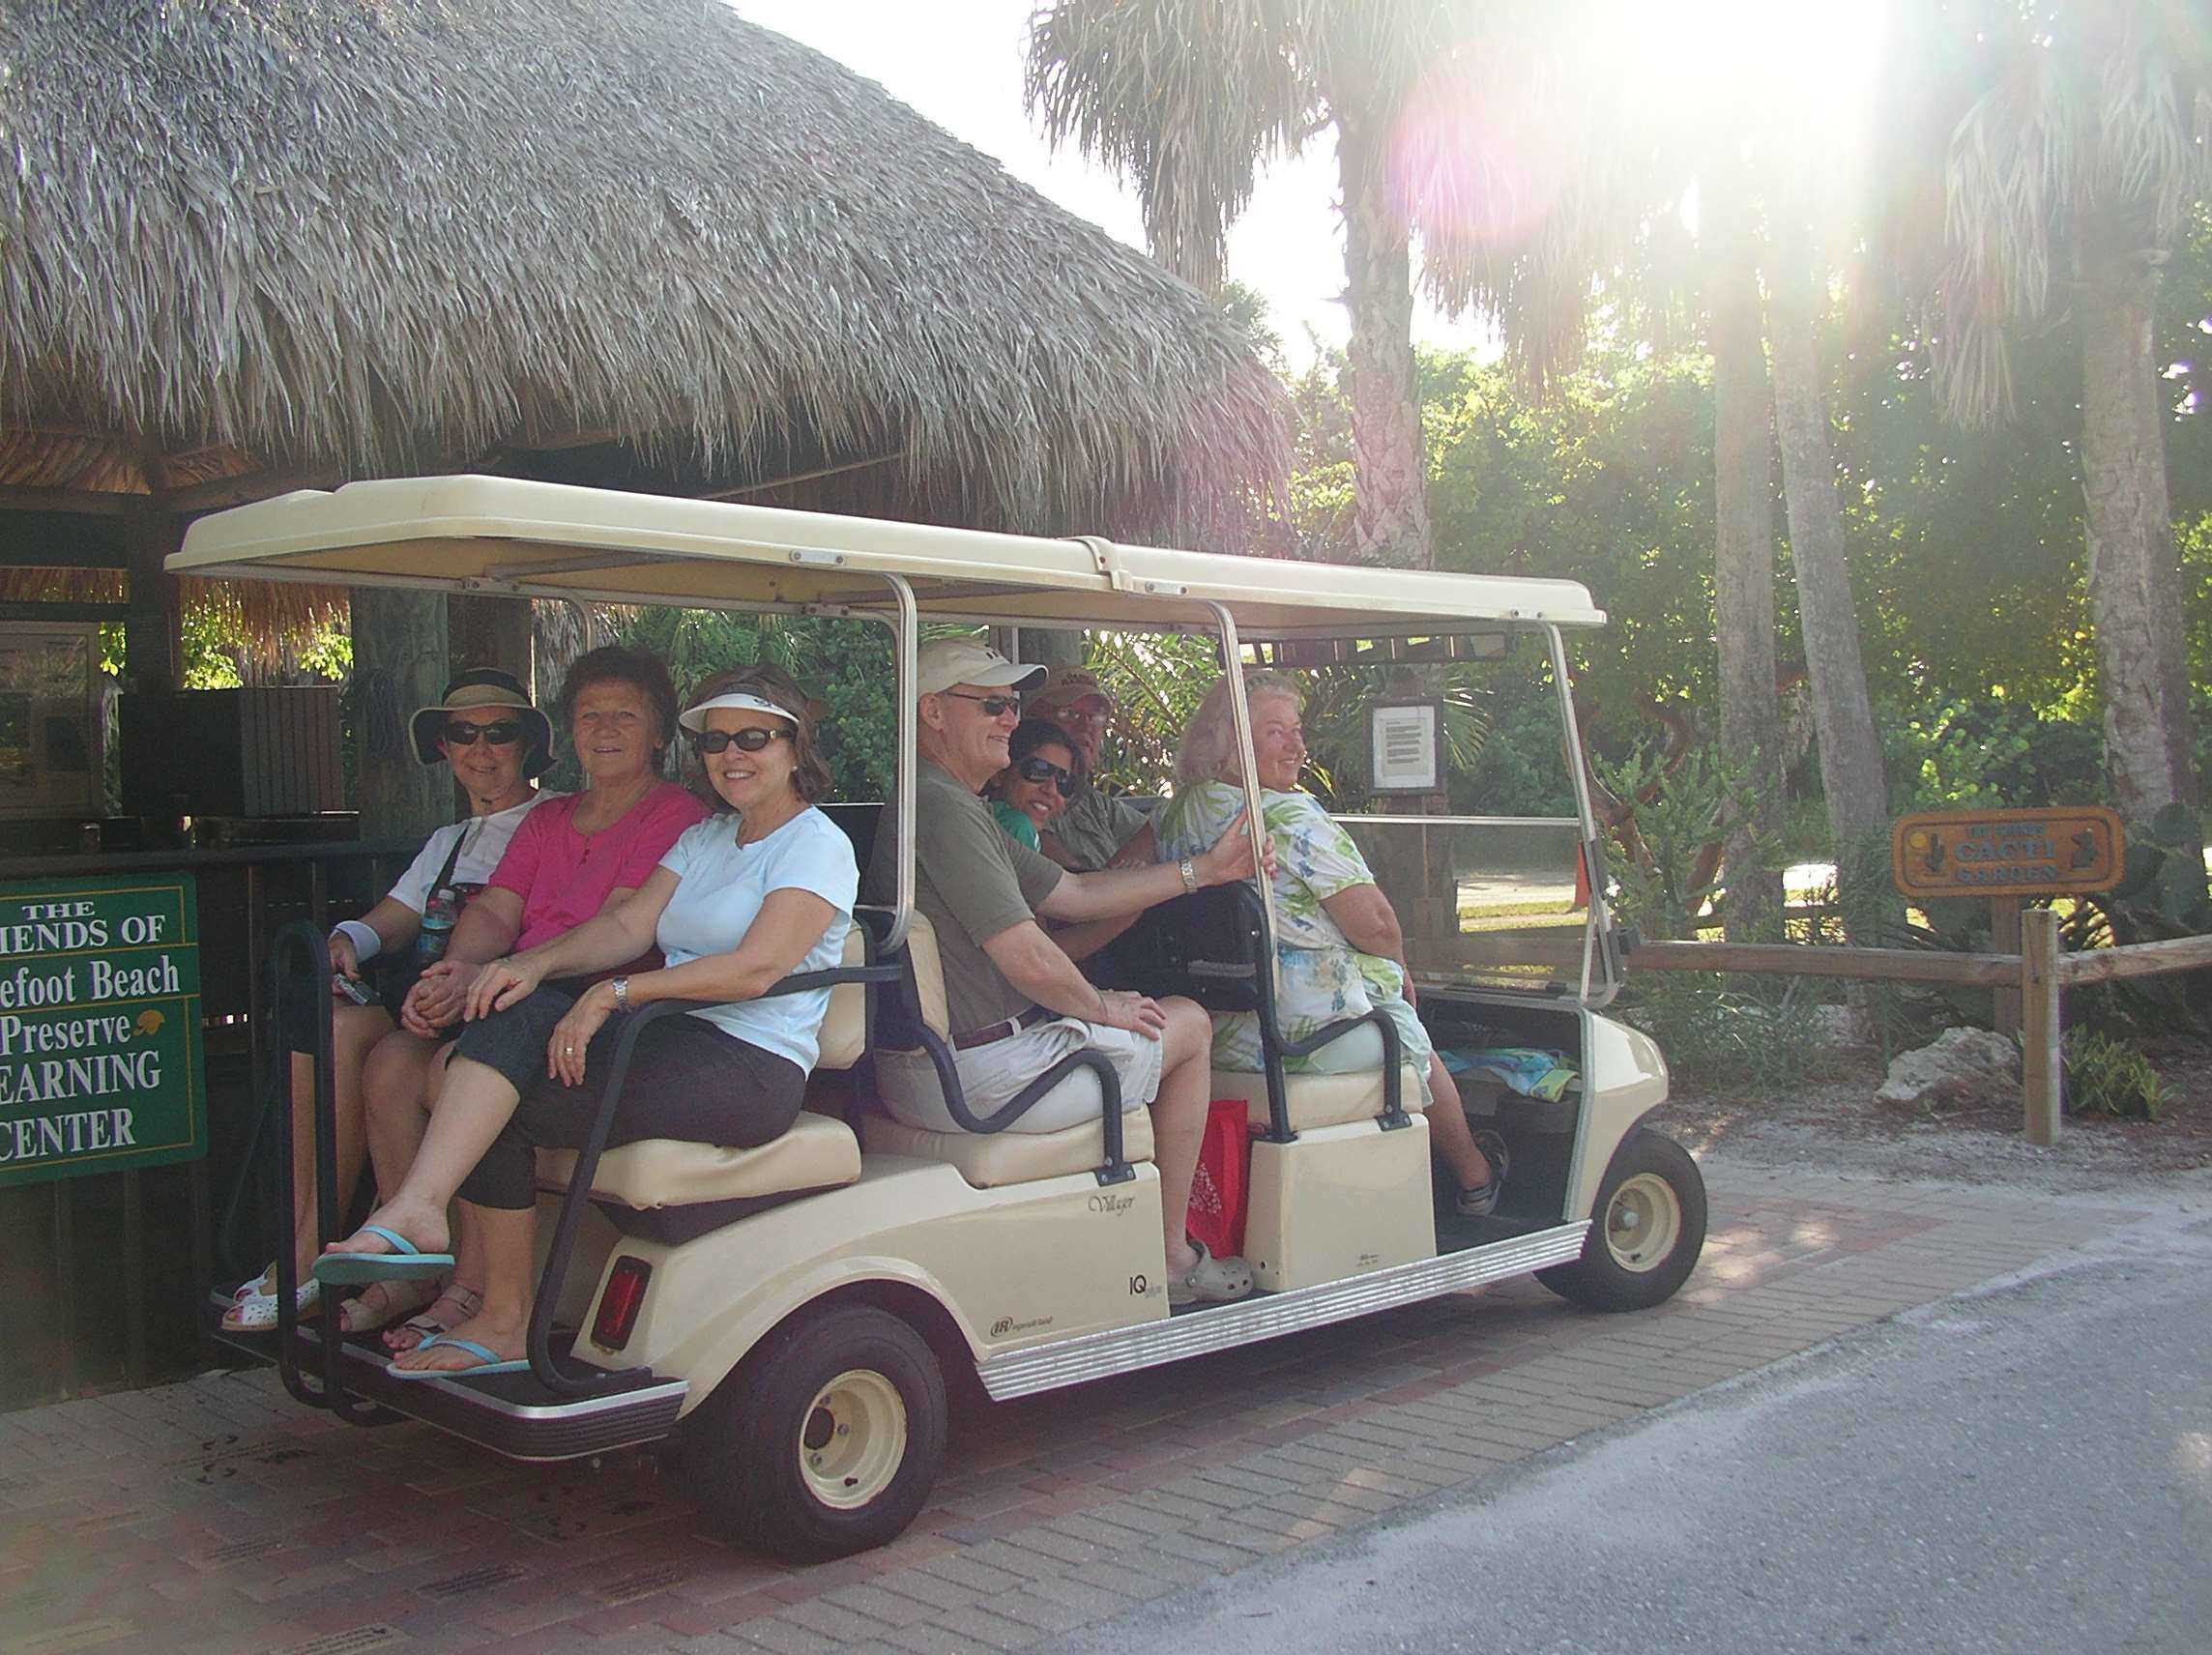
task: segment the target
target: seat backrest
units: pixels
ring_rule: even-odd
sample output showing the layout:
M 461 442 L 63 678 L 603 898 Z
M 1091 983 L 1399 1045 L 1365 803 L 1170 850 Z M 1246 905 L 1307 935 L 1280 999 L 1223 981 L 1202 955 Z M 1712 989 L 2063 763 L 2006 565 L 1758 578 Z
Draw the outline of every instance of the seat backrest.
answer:
M 829 1004 L 818 1034 L 819 1054 L 816 1066 L 821 1069 L 841 1070 L 852 1068 L 865 1050 L 867 1032 L 866 984 L 846 982 L 830 989 Z M 866 938 L 857 922 L 846 937 L 839 965 L 856 968 L 867 963 Z
M 876 834 L 885 807 L 880 802 L 822 802 L 818 807 L 852 842 L 858 866 L 864 871 L 869 867 Z
M 1260 1007 L 1264 982 L 1257 966 L 1263 957 L 1258 891 L 1246 882 L 1236 882 L 1179 897 L 1150 909 L 1112 944 L 1106 955 L 1116 981 L 1150 996 L 1186 995 L 1213 1013 L 1252 1011 Z
M 907 978 L 913 990 L 924 1025 L 942 1039 L 950 1039 L 950 1032 L 943 969 L 932 923 L 917 910 L 912 915 L 906 944 Z

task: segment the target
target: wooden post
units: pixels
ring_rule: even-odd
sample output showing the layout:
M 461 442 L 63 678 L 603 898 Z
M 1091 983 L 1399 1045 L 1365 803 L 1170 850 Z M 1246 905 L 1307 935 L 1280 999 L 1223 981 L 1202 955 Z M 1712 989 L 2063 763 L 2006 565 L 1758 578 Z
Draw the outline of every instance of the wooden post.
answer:
M 2021 953 L 2023 898 L 2016 895 L 2000 894 L 1990 897 L 1991 928 L 1991 953 L 2002 955 Z M 2022 998 L 2019 992 L 2008 987 L 2000 987 L 1994 992 L 1994 1031 L 2008 1038 L 2020 1035 L 2022 1025 Z
M 128 566 L 128 611 L 125 622 L 125 682 L 129 690 L 141 694 L 163 694 L 182 688 L 181 597 L 179 581 L 164 566 L 165 558 L 181 545 L 185 520 L 169 510 L 132 509 L 124 521 Z
M 451 656 L 453 673 L 480 667 L 499 668 L 515 674 L 527 691 L 533 681 L 533 618 L 530 598 L 478 595 L 448 598 Z
M 2029 910 L 2022 918 L 2022 964 L 2020 995 L 2023 1012 L 2024 1130 L 2028 1142 L 2041 1147 L 2055 1144 L 2060 1126 L 2062 1075 L 2061 1042 L 2061 995 L 2058 916 L 2048 907 Z
M 450 674 L 446 599 L 438 594 L 363 587 L 351 595 L 354 675 L 357 799 L 363 838 L 418 837 L 453 819 L 453 790 L 446 767 L 422 765 L 408 735 L 408 722 L 415 710 L 436 704 Z

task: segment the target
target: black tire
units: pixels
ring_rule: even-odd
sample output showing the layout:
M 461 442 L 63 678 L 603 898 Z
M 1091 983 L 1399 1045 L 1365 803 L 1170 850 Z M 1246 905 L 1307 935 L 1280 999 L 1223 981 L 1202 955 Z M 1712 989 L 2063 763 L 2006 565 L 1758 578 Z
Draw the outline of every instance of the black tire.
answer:
M 1537 1271 L 1539 1282 L 1577 1305 L 1605 1313 L 1653 1308 L 1674 1295 L 1692 1272 L 1702 1252 L 1707 1222 L 1707 1204 L 1701 1172 L 1692 1157 L 1671 1139 L 1639 1126 L 1618 1147 L 1601 1183 L 1582 1257 L 1576 1263 Z
M 841 1304 L 800 1313 L 766 1337 L 685 1423 L 683 1461 L 686 1483 L 717 1530 L 755 1550 L 795 1562 L 822 1562 L 887 1544 L 906 1529 L 927 1499 L 943 1463 L 946 1424 L 946 1391 L 938 1360 L 919 1332 L 889 1312 L 864 1304 Z

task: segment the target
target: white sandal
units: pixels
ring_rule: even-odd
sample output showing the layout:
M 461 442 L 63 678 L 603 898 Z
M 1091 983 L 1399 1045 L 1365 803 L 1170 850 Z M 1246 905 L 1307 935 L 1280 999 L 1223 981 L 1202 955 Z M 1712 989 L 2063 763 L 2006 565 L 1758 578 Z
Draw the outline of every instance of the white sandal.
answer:
M 274 1293 L 262 1294 L 256 1293 L 238 1299 L 222 1317 L 220 1324 L 223 1330 L 234 1332 L 266 1332 L 276 1330 L 278 1324 L 278 1296 Z M 310 1278 L 295 1290 L 296 1316 L 305 1318 L 315 1313 L 319 1306 L 320 1284 Z
M 276 1275 L 278 1266 L 274 1261 L 259 1275 L 240 1284 L 231 1294 L 234 1304 L 251 1297 L 273 1297 L 277 1290 Z

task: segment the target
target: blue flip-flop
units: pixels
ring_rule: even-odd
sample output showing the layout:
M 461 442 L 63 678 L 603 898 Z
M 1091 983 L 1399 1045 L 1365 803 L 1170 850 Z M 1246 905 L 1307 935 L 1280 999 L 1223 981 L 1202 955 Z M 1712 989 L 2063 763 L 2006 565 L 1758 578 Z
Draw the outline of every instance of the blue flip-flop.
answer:
M 417 1351 L 437 1346 L 451 1347 L 482 1358 L 479 1365 L 465 1369 L 411 1369 L 396 1367 L 396 1358 L 386 1366 L 387 1375 L 398 1379 L 417 1380 L 435 1379 L 465 1379 L 488 1375 L 528 1371 L 531 1365 L 527 1358 L 502 1359 L 494 1350 L 476 1341 L 451 1337 L 446 1334 L 435 1334 L 414 1347 Z
M 316 1259 L 311 1274 L 320 1283 L 343 1285 L 364 1285 L 380 1281 L 426 1279 L 444 1275 L 455 1266 L 452 1253 L 425 1253 L 398 1233 L 376 1224 L 364 1225 L 361 1232 L 387 1239 L 396 1250 L 391 1253 L 325 1253 Z

